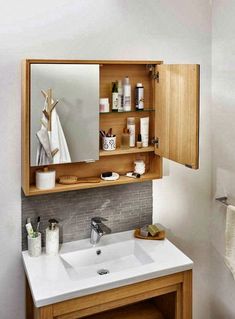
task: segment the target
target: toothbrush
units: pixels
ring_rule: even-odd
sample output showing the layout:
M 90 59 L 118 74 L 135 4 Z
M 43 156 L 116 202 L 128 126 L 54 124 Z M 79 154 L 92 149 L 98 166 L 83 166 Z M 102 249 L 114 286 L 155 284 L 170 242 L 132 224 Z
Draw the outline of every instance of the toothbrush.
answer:
M 100 129 L 100 134 L 103 138 L 104 137 L 106 136 L 105 131 L 101 130 Z
M 40 223 L 40 216 L 38 216 L 37 220 L 36 233 L 40 232 L 39 231 Z
M 29 237 L 33 238 L 34 236 L 34 231 L 32 225 L 30 221 L 28 223 L 28 218 L 27 220 L 27 224 L 25 226 Z
M 110 128 L 107 134 L 107 137 L 112 137 L 112 128 Z

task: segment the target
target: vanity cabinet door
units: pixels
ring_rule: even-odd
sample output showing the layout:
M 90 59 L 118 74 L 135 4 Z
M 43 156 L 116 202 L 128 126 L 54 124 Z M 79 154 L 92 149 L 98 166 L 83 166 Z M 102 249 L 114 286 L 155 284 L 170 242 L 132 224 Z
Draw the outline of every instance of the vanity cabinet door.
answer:
M 171 65 L 163 64 L 156 66 L 155 97 L 155 136 L 157 140 L 155 148 L 155 154 L 156 154 L 192 168 L 197 169 L 199 165 L 199 154 L 198 150 L 199 146 L 199 84 L 200 70 L 199 65 Z

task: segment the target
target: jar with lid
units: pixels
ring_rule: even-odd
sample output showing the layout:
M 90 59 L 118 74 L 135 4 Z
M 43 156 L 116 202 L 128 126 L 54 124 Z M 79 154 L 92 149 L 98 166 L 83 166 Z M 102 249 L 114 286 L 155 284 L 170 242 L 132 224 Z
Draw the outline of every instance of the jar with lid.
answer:
M 134 172 L 139 174 L 142 175 L 145 173 L 145 164 L 143 160 L 137 160 L 133 163 L 135 164 L 134 171 Z

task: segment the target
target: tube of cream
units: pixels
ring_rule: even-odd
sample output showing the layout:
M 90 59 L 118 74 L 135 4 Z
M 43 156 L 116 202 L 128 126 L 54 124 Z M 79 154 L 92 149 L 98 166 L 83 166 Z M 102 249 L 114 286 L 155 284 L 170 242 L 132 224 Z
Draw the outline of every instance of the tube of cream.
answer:
M 144 117 L 146 118 L 140 118 L 140 132 L 142 139 L 142 147 L 148 147 L 149 143 L 149 117 Z

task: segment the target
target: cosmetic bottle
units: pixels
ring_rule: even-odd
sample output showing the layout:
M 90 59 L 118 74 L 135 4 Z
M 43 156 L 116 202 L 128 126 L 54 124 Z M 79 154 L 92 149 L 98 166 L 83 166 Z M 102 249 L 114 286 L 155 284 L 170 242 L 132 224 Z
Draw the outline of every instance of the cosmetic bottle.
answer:
M 107 98 L 100 98 L 99 109 L 100 113 L 108 113 L 109 111 L 109 99 Z
M 118 112 L 123 112 L 123 90 L 122 83 L 119 79 L 118 84 Z
M 49 255 L 54 255 L 58 254 L 59 248 L 59 232 L 58 221 L 54 219 L 51 219 L 47 222 L 49 222 L 49 225 L 46 230 L 46 254 Z
M 136 144 L 137 148 L 142 148 L 142 141 L 141 134 L 138 134 L 137 143 Z
M 123 83 L 123 107 L 124 111 L 131 111 L 131 88 L 130 81 L 128 76 L 126 76 Z
M 130 143 L 130 134 L 128 129 L 126 128 L 124 128 L 123 133 L 121 137 L 121 149 L 129 149 L 130 145 L 129 147 Z
M 142 147 L 148 147 L 149 143 L 149 117 L 144 117 L 146 118 L 141 118 L 140 121 L 140 131 L 142 139 Z
M 112 83 L 112 110 L 113 112 L 117 112 L 118 110 L 118 82 L 116 81 Z
M 136 108 L 137 112 L 139 110 L 143 110 L 144 108 L 144 88 L 142 84 L 143 83 L 137 83 L 135 90 L 136 104 Z
M 127 129 L 129 130 L 130 134 L 130 139 L 129 146 L 131 147 L 135 147 L 135 119 L 134 117 L 130 117 L 128 118 L 127 119 Z

